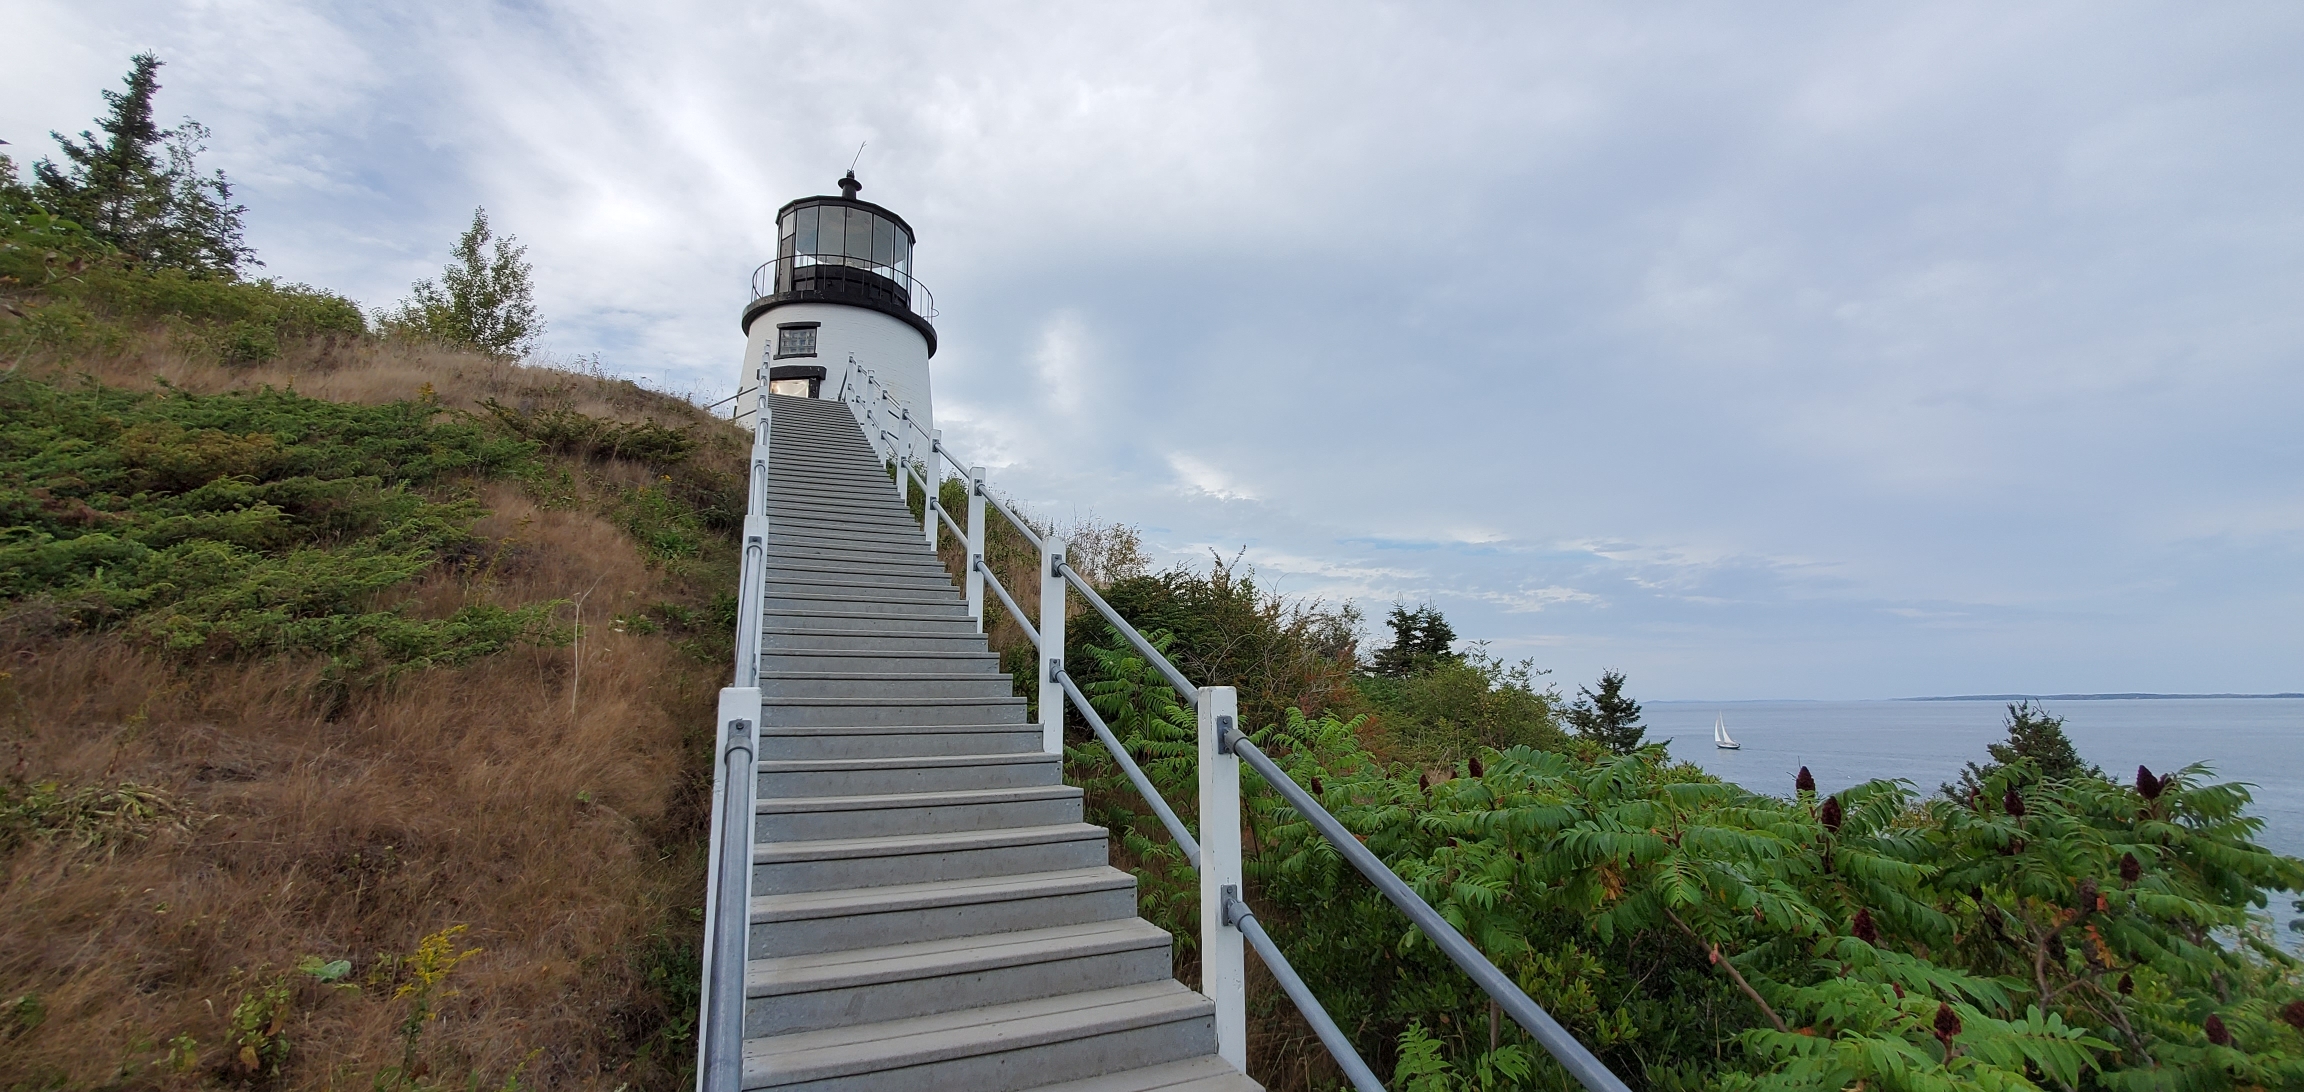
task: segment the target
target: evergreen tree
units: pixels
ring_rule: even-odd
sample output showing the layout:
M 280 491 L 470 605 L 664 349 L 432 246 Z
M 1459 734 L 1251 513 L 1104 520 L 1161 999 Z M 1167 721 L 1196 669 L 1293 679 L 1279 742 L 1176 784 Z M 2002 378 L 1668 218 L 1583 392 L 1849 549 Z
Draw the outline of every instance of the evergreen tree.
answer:
M 498 357 L 521 357 L 532 351 L 544 327 L 533 301 L 530 265 L 523 259 L 527 248 L 515 245 L 515 237 L 494 238 L 484 208 L 477 208 L 471 224 L 452 252 L 453 261 L 444 270 L 439 282 L 424 281 L 414 284 L 412 298 L 402 301 L 398 311 L 381 317 L 382 324 L 392 333 L 468 346 Z
M 1579 735 L 1596 742 L 1615 753 L 1630 753 L 1643 745 L 1644 734 L 1639 703 L 1623 694 L 1625 675 L 1613 670 L 1606 670 L 1600 678 L 1598 692 L 1579 686 L 1579 696 L 1565 715 Z
M 154 120 L 153 99 L 158 89 L 157 70 L 164 63 L 151 53 L 136 54 L 123 91 L 102 92 L 111 111 L 97 122 L 105 137 L 83 130 L 78 141 L 53 132 L 66 162 L 62 165 L 44 158 L 34 164 L 29 199 L 52 213 L 74 222 L 146 267 L 179 269 L 204 276 L 235 277 L 244 264 L 259 264 L 241 238 L 243 206 L 232 204 L 232 187 L 221 171 L 202 176 L 195 163 L 210 130 L 188 117 L 175 129 L 162 130 Z
M 2009 704 L 2004 724 L 2008 741 L 1986 745 L 1991 761 L 1966 763 L 1957 783 L 1940 785 L 1940 791 L 1949 798 L 1963 801 L 1981 790 L 1983 783 L 2006 767 L 2028 759 L 2042 780 L 2065 781 L 2080 777 L 2103 778 L 2101 769 L 2084 761 L 2064 732 L 2064 719 L 2030 700 Z
M 1394 643 L 1377 651 L 1371 664 L 1371 673 L 1391 678 L 1408 678 L 1422 673 L 1439 664 L 1456 661 L 1460 657 L 1451 649 L 1457 637 L 1440 612 L 1426 604 L 1411 612 L 1395 602 L 1386 622 L 1394 634 Z

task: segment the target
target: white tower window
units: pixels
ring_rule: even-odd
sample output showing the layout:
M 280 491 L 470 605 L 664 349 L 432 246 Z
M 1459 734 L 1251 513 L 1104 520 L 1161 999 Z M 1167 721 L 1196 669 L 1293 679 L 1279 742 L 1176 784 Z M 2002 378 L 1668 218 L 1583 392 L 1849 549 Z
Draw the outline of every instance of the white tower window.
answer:
M 812 357 L 817 355 L 818 322 L 779 324 L 777 346 L 774 356 L 778 358 L 801 356 Z

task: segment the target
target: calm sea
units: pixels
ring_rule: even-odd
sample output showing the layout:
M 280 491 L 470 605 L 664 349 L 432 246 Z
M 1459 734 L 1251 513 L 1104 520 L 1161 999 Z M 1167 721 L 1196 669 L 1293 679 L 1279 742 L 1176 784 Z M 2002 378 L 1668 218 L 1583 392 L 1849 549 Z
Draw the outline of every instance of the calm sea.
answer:
M 1824 792 L 1874 778 L 1907 778 L 1926 793 L 1955 778 L 1963 763 L 1987 758 L 1985 746 L 2004 739 L 2005 701 L 1850 701 L 1644 702 L 1649 740 L 1672 739 L 1672 753 L 1740 786 L 1775 795 L 1789 795 L 1798 767 L 1808 765 Z M 2207 763 L 2217 779 L 2251 784 L 2256 814 L 2265 820 L 2261 843 L 2285 855 L 2304 856 L 2304 699 L 2104 699 L 2043 702 L 2065 721 L 2066 732 L 2082 756 L 2119 780 L 2130 780 L 2138 763 L 2164 773 L 2195 762 Z M 1732 751 L 1712 746 L 1714 716 L 1724 716 L 1730 733 L 1743 747 Z M 2276 899 L 2272 909 L 2283 924 L 2298 916 L 2287 900 Z M 2283 930 L 2292 945 L 2304 935 Z

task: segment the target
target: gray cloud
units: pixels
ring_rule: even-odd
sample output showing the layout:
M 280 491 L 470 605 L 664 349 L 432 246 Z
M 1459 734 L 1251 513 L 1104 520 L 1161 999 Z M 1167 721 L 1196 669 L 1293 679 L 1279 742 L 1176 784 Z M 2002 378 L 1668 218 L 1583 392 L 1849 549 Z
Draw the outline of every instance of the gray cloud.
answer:
M 1268 581 L 1300 595 L 1438 603 L 1463 634 L 1581 680 L 1612 664 L 1652 697 L 1869 696 L 1966 690 L 2295 689 L 2304 652 L 2304 437 L 2302 152 L 2292 139 L 2304 14 L 2280 5 L 2108 12 L 2082 4 L 1908 8 L 1270 5 L 434 5 L 98 4 L 39 6 L 0 50 L 23 88 L 0 104 L 0 133 L 29 153 L 47 128 L 80 129 L 136 47 L 168 57 L 162 105 L 215 128 L 213 159 L 240 181 L 269 271 L 386 304 L 431 272 L 475 203 L 532 246 L 553 348 L 674 389 L 725 392 L 740 346 L 734 318 L 780 202 L 825 189 L 863 140 L 866 190 L 921 229 L 920 269 L 943 309 L 936 381 L 948 438 L 1041 512 L 1135 521 L 1167 559 L 1246 550 Z

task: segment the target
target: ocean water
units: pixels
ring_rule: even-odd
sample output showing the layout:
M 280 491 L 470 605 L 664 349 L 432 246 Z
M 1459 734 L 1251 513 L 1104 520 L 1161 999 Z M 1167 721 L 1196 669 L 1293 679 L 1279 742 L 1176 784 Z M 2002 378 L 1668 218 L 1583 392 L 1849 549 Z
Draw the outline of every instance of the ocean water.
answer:
M 1672 739 L 1672 753 L 1746 789 L 1777 795 L 1790 795 L 1798 768 L 1806 764 L 1823 792 L 1875 778 L 1907 778 L 1927 793 L 1954 779 L 1965 762 L 1986 760 L 1986 745 L 2004 739 L 2005 701 L 1853 701 L 1650 702 L 1642 704 L 1650 740 Z M 2063 717 L 2067 734 L 2083 758 L 2120 780 L 2130 781 L 2138 763 L 2163 774 L 2198 761 L 2211 767 L 2216 780 L 2251 784 L 2254 814 L 2265 820 L 2259 843 L 2285 855 L 2304 856 L 2304 698 L 2234 699 L 2103 699 L 2044 701 L 2050 712 Z M 1723 716 L 1740 750 L 1719 750 L 1710 741 L 1715 715 Z M 2283 925 L 2298 916 L 2289 899 L 2275 897 L 2271 910 Z M 2304 941 L 2304 933 L 2282 930 L 2292 946 Z

